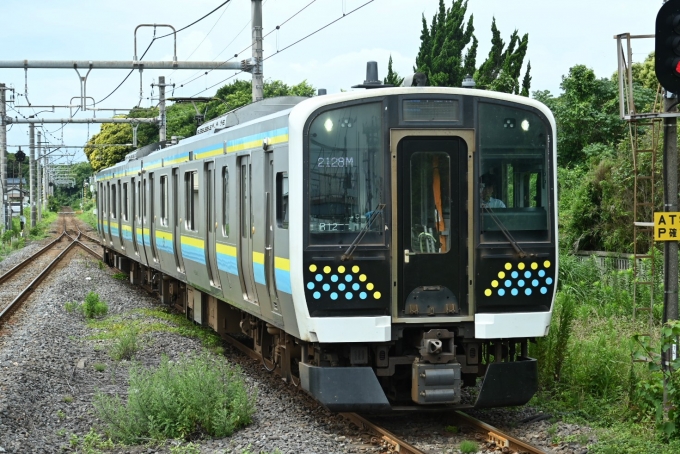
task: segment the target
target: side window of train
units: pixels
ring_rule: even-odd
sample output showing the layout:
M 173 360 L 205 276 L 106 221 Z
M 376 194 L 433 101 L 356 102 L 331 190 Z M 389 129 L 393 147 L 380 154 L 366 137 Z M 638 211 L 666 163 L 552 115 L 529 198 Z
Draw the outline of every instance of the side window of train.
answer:
M 229 198 L 230 194 L 229 187 L 229 174 L 228 167 L 224 166 L 223 169 L 223 198 L 222 196 L 223 204 L 222 210 L 223 214 L 223 233 L 224 237 L 229 237 L 230 230 L 229 219 Z
M 288 215 L 289 189 L 288 176 L 287 172 L 279 172 L 276 176 L 276 192 L 277 196 L 276 201 L 276 214 L 277 224 L 279 228 L 288 229 Z
M 121 202 L 122 206 L 121 205 L 122 211 L 122 217 L 124 221 L 128 221 L 128 209 L 129 205 L 128 192 L 128 183 L 123 183 L 122 188 L 122 198 Z
M 199 202 L 198 198 L 199 192 L 199 180 L 197 171 L 185 172 L 185 192 L 186 196 L 185 198 L 186 202 L 185 207 L 185 229 L 192 231 L 197 231 L 198 229 L 196 222 L 196 210 Z
M 161 196 L 160 217 L 161 225 L 166 226 L 168 225 L 168 176 L 161 176 L 160 183 Z
M 115 184 L 111 186 L 111 210 L 110 214 L 113 219 L 117 218 L 117 214 L 116 191 L 116 186 Z

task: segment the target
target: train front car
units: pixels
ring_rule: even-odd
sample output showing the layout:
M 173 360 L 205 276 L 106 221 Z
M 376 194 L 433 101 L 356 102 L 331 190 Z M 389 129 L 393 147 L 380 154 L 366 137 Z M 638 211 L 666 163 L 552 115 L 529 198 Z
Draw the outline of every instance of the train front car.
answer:
M 543 105 L 527 98 L 486 91 L 429 87 L 370 90 L 317 97 L 295 106 L 290 115 L 290 248 L 303 254 L 291 254 L 290 267 L 292 292 L 303 345 L 300 372 L 303 388 L 332 410 L 386 410 L 405 405 L 473 405 L 483 407 L 525 404 L 537 390 L 537 364 L 527 354 L 527 342 L 548 333 L 557 277 L 555 126 L 551 112 Z M 478 377 L 485 377 L 475 402 L 462 401 L 462 386 L 475 386 Z

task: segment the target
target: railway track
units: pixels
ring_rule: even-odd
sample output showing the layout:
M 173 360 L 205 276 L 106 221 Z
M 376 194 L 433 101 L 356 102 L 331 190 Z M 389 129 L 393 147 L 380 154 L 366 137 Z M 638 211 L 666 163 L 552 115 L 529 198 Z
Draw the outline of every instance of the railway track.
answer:
M 63 227 L 62 233 L 40 250 L 8 271 L 0 277 L 0 328 L 5 324 L 10 317 L 57 265 L 75 247 L 79 247 L 100 260 L 103 256 L 96 251 L 96 247 L 83 243 L 80 239 L 83 235 L 76 220 L 72 217 L 72 212 L 62 210 L 58 221 Z M 96 241 L 88 236 L 90 242 Z
M 492 443 L 503 452 L 513 452 L 531 454 L 544 454 L 544 451 L 477 419 L 459 411 L 447 412 L 447 416 L 453 416 L 454 420 L 461 426 L 466 426 L 470 428 L 470 432 L 479 435 L 475 440 L 484 440 L 488 443 Z M 355 413 L 340 413 L 344 418 L 363 430 L 371 434 L 371 444 L 381 445 L 386 453 L 413 454 L 425 454 L 427 453 L 397 435 L 375 423 L 370 421 L 370 416 L 366 417 Z M 231 336 L 226 336 L 225 339 L 228 343 L 255 360 L 263 362 L 265 367 L 275 373 L 279 373 L 280 369 L 267 360 L 248 346 Z

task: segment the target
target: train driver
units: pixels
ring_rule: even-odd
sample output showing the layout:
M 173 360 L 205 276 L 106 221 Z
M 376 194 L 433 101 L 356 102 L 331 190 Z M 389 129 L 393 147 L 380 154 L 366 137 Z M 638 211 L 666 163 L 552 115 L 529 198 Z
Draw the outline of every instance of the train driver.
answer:
M 492 175 L 488 174 L 484 174 L 481 178 L 480 190 L 481 192 L 481 204 L 482 208 L 506 208 L 506 206 L 502 200 L 493 197 L 494 193 L 494 180 Z

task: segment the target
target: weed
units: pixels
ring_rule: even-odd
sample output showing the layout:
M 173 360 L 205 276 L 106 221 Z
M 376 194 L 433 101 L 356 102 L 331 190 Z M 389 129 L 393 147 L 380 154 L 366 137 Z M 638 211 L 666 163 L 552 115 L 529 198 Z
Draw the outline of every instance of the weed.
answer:
M 191 442 L 185 445 L 181 445 L 170 447 L 170 454 L 200 454 L 200 446 Z
M 95 363 L 93 366 L 96 371 L 101 372 L 105 371 L 106 367 L 106 365 L 102 363 Z
M 83 314 L 86 318 L 93 318 L 99 316 L 105 315 L 108 310 L 108 305 L 104 302 L 100 300 L 98 294 L 94 292 L 89 292 L 85 299 L 84 303 L 81 307 Z
M 478 447 L 477 443 L 469 440 L 466 440 L 462 441 L 459 447 L 461 453 L 466 454 L 476 453 L 478 449 Z
M 138 335 L 139 333 L 137 327 L 131 326 L 124 330 L 121 334 L 117 342 L 111 347 L 110 354 L 111 358 L 116 361 L 120 361 L 125 359 L 128 360 L 132 359 L 139 348 L 138 345 Z
M 446 426 L 445 429 L 445 431 L 452 434 L 456 434 L 459 432 L 459 428 L 456 426 Z
M 170 438 L 186 438 L 200 431 L 217 438 L 228 436 L 240 428 L 250 423 L 256 397 L 248 394 L 239 368 L 213 359 L 209 354 L 205 353 L 200 356 L 181 359 L 172 363 L 164 356 L 157 370 L 148 370 L 134 366 L 130 371 L 129 387 L 126 402 L 119 396 L 97 394 L 94 403 L 97 415 L 104 423 L 113 439 L 128 444 L 150 439 L 159 440 Z
M 57 417 L 61 420 L 63 420 L 64 419 L 66 415 L 65 414 L 62 410 L 58 410 L 57 413 Z
M 73 313 L 78 307 L 80 305 L 76 302 L 66 302 L 64 306 L 65 311 L 69 313 Z
M 93 452 L 101 450 L 106 450 L 114 448 L 114 445 L 111 439 L 104 439 L 102 435 L 98 434 L 92 427 L 89 432 L 83 436 L 82 442 L 85 452 Z
M 101 260 L 99 260 L 98 263 L 98 268 L 101 270 L 105 269 L 104 268 L 104 262 Z
M 75 448 L 80 442 L 79 437 L 75 434 L 71 434 L 69 438 L 69 443 L 72 448 Z
M 65 436 L 66 432 L 66 430 L 62 428 L 62 429 L 57 430 L 56 434 L 61 437 Z
M 62 399 L 63 402 L 66 403 L 72 403 L 74 399 L 73 397 L 69 395 L 65 395 Z
M 112 275 L 113 278 L 121 281 L 125 281 L 128 279 L 128 275 L 126 273 L 118 272 Z

